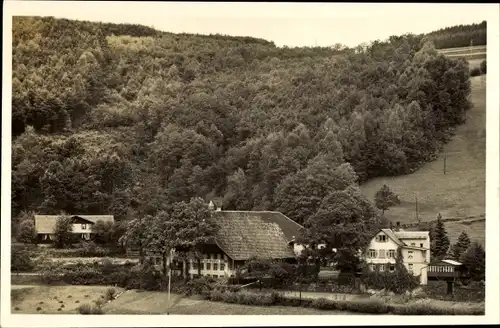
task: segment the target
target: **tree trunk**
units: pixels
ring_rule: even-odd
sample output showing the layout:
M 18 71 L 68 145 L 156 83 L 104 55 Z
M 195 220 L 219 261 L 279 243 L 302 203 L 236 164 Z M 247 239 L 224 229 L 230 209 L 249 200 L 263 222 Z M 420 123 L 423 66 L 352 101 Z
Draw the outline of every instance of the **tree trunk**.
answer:
M 201 259 L 199 257 L 195 260 L 197 260 L 197 264 L 199 265 L 197 267 L 198 271 L 198 276 L 201 277 Z
M 164 275 L 167 275 L 167 252 L 163 252 L 162 254 L 163 258 L 163 271 Z M 171 263 L 169 263 L 168 266 L 169 268 L 171 265 Z
M 187 260 L 185 259 L 183 259 L 182 265 L 183 263 L 182 272 L 184 280 L 187 280 L 187 275 L 188 277 L 187 270 Z
M 144 264 L 144 252 L 142 247 L 140 247 L 139 252 L 139 260 L 141 265 Z

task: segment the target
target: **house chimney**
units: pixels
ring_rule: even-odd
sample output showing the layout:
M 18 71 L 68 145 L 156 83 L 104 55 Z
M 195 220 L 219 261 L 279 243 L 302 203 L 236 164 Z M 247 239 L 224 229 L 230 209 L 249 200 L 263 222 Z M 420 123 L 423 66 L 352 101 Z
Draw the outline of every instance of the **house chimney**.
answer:
M 393 224 L 391 220 L 390 225 L 390 230 L 393 230 Z
M 399 231 L 400 229 L 400 221 L 397 221 L 396 224 L 396 231 Z

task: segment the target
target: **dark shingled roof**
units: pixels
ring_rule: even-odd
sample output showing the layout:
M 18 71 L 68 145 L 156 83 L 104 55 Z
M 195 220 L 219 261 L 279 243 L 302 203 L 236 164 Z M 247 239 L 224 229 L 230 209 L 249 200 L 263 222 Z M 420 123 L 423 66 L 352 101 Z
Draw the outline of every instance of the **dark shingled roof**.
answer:
M 216 243 L 228 256 L 234 260 L 246 260 L 255 256 L 260 258 L 277 259 L 294 258 L 295 255 L 292 248 L 288 245 L 290 240 L 299 233 L 300 225 L 279 212 L 263 211 L 220 211 L 212 213 L 218 228 L 216 234 Z

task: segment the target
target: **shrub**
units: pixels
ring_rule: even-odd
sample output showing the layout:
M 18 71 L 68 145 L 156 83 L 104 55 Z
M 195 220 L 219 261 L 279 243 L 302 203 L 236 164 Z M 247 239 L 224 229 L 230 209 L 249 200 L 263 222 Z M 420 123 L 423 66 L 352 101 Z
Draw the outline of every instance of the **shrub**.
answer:
M 25 250 L 13 250 L 11 258 L 11 270 L 15 272 L 31 272 L 34 268 L 35 266 L 32 260 L 31 260 L 29 252 Z
M 79 314 L 85 314 L 83 315 L 89 314 L 96 315 L 100 314 L 104 314 L 104 313 L 100 305 L 97 305 L 83 304 L 79 306 L 77 310 Z
M 215 289 L 216 284 L 216 280 L 210 277 L 201 277 L 188 281 L 185 287 L 184 294 L 188 296 L 193 295 L 201 295 L 207 297 L 210 295 L 211 291 Z
M 116 290 L 113 288 L 109 288 L 106 290 L 105 299 L 108 300 L 114 300 L 116 295 Z
M 428 303 L 412 303 L 414 304 L 398 305 L 394 306 L 391 310 L 392 313 L 400 315 L 484 315 L 485 312 L 483 306 L 471 307 L 447 307 L 435 305 Z
M 18 311 L 21 309 L 19 307 L 15 307 L 15 310 Z
M 476 67 L 472 69 L 471 68 L 470 75 L 472 77 L 473 77 L 481 75 L 481 71 L 480 68 Z
M 77 304 L 81 301 L 77 300 L 76 299 L 75 304 Z
M 37 307 L 36 310 L 36 311 L 40 311 L 43 309 L 41 307 Z
M 61 307 L 60 309 L 59 307 L 57 311 L 62 311 Z
M 480 65 L 480 69 L 482 73 L 482 74 L 486 74 L 487 70 L 486 71 L 487 66 L 486 68 L 487 65 L 486 60 L 483 60 Z

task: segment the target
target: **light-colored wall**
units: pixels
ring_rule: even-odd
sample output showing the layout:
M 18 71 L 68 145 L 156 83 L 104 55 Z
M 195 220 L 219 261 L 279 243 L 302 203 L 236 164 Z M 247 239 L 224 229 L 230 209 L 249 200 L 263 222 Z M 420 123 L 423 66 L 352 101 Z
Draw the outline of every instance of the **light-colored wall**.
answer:
M 388 258 L 388 250 L 394 250 L 395 256 L 397 255 L 397 251 L 398 247 L 397 243 L 391 239 L 386 235 L 386 242 L 381 242 L 377 241 L 377 235 L 385 235 L 382 231 L 380 233 L 373 237 L 366 251 L 365 258 L 367 263 L 379 264 L 390 263 L 395 263 L 395 258 Z M 376 252 L 376 258 L 368 258 L 368 251 L 373 248 Z M 382 258 L 379 257 L 379 250 L 385 250 L 385 256 Z
M 201 261 L 201 273 L 203 276 L 208 275 L 212 276 L 216 275 L 219 277 L 230 277 L 231 275 L 235 275 L 235 269 L 233 265 L 232 260 L 225 255 L 220 254 L 220 258 L 217 257 L 217 254 L 204 254 L 204 257 Z M 199 270 L 194 267 L 195 261 L 191 260 L 188 264 L 188 273 L 192 276 L 198 274 Z M 207 268 L 206 264 L 210 262 L 210 269 L 205 269 Z M 218 265 L 217 266 L 217 270 L 214 270 L 214 264 Z M 221 270 L 221 264 L 224 264 L 224 268 Z M 232 269 L 228 269 L 231 264 Z
M 414 276 L 420 276 L 420 284 L 427 284 L 427 271 L 430 260 L 430 250 L 427 249 L 430 247 L 430 240 L 428 237 L 426 240 L 420 239 L 404 239 L 404 241 L 408 246 L 415 242 L 415 247 L 420 247 L 421 242 L 426 250 L 420 250 L 404 248 L 401 250 L 403 258 L 403 262 L 408 271 L 412 272 Z M 396 263 L 395 258 L 388 258 L 388 250 L 394 250 L 397 257 L 398 244 L 387 236 L 385 242 L 380 242 L 376 239 L 378 235 L 385 235 L 382 231 L 373 237 L 366 251 L 365 258 L 367 263 L 372 264 Z M 371 248 L 376 251 L 376 258 L 368 258 L 368 252 Z M 379 250 L 385 250 L 385 257 L 381 258 L 379 256 Z M 412 258 L 409 258 L 410 252 L 411 252 Z
M 91 223 L 87 223 L 86 225 L 86 229 L 84 229 L 82 228 L 82 224 L 78 223 L 79 224 L 74 223 L 76 224 L 72 224 L 73 228 L 72 232 L 75 233 L 91 233 L 91 228 L 92 224 Z

